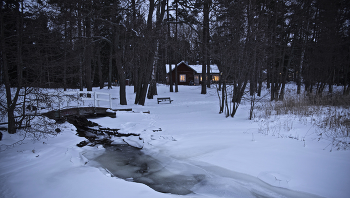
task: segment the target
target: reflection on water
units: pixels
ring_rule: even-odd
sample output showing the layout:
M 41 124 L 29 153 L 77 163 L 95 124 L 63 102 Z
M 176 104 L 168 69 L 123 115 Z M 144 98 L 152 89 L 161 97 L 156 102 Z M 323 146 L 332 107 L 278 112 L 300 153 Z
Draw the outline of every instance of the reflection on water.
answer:
M 240 198 L 270 198 L 293 197 L 297 198 L 302 197 L 308 197 L 315 198 L 319 196 L 310 194 L 294 191 L 288 189 L 276 187 L 267 184 L 255 177 L 231 171 L 226 169 L 201 162 L 191 161 L 182 161 L 158 154 L 157 156 L 152 156 L 144 154 L 141 150 L 125 144 L 108 146 L 103 153 L 89 152 L 83 155 L 95 163 L 96 161 L 95 166 L 102 167 L 107 170 L 116 177 L 131 181 L 145 184 L 157 191 L 165 193 L 169 193 L 181 195 L 185 195 L 190 194 L 196 197 L 224 197 L 231 198 L 235 197 Z M 94 163 L 88 163 L 93 165 Z

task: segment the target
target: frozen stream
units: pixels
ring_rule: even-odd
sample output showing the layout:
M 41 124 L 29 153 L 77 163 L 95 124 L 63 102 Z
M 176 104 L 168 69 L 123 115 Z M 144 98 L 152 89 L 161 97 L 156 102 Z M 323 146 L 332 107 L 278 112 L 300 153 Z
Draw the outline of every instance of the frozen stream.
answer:
M 184 195 L 189 195 L 192 197 L 237 197 L 241 198 L 258 197 L 258 198 L 271 197 L 319 197 L 314 195 L 290 190 L 284 188 L 274 187 L 262 181 L 257 178 L 200 162 L 194 161 L 181 161 L 165 156 L 159 154 L 155 156 L 146 155 L 143 151 L 124 144 L 109 146 L 103 151 L 91 151 L 84 153 L 84 156 L 90 160 L 89 164 L 93 166 L 100 167 L 109 171 L 113 176 L 134 182 L 143 183 L 155 190 L 160 192 Z

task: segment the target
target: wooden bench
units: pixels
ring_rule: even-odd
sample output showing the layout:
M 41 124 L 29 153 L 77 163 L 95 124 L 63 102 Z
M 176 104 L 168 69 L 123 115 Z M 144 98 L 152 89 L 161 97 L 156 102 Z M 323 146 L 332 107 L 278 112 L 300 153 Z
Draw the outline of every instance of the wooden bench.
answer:
M 170 97 L 165 97 L 163 98 L 157 98 L 158 104 L 163 101 L 169 101 L 171 103 L 173 100 L 170 99 Z

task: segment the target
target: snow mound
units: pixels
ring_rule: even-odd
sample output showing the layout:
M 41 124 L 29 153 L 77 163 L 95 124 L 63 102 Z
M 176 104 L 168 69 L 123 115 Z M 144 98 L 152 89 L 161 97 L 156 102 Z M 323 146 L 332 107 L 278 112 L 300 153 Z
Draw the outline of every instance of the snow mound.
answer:
M 141 137 L 137 136 L 130 136 L 128 137 L 123 137 L 123 141 L 127 143 L 129 145 L 136 148 L 142 149 L 144 145 L 144 141 Z

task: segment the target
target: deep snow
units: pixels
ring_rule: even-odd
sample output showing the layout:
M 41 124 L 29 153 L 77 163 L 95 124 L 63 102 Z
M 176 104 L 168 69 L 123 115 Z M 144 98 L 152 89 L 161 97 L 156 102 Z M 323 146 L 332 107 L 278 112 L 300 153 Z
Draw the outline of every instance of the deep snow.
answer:
M 249 120 L 249 103 L 241 104 L 235 118 L 225 118 L 223 114 L 218 114 L 219 102 L 215 88 L 209 89 L 206 95 L 200 95 L 200 87 L 194 86 L 179 86 L 179 93 L 170 93 L 168 86 L 158 84 L 158 97 L 171 97 L 173 101 L 170 105 L 165 102 L 158 105 L 156 99 L 146 101 L 145 106 L 134 105 L 133 87 L 127 87 L 128 106 L 119 106 L 119 88 L 95 90 L 112 94 L 113 102 L 113 108 L 132 108 L 134 112 L 116 112 L 117 118 L 100 118 L 91 120 L 105 127 L 118 128 L 122 132 L 140 133 L 145 142 L 142 151 L 146 154 L 152 156 L 163 164 L 176 163 L 166 167 L 174 173 L 181 172 L 188 165 L 195 168 L 185 169 L 186 175 L 201 169 L 212 177 L 207 179 L 205 184 L 197 185 L 192 189 L 196 194 L 185 195 L 180 197 L 254 197 L 256 192 L 267 197 L 335 197 L 344 198 L 350 196 L 350 151 L 331 151 L 326 149 L 330 142 L 326 140 L 318 140 L 314 132 L 313 126 L 300 122 L 296 118 L 284 117 L 269 124 L 270 128 L 274 128 L 275 133 L 266 135 L 259 132 L 261 125 L 258 120 L 254 122 Z M 104 153 L 105 149 L 101 147 L 87 147 L 80 148 L 75 145 L 85 139 L 75 135 L 75 127 L 67 123 L 58 126 L 63 130 L 58 136 L 50 137 L 34 142 L 28 139 L 24 143 L 0 152 L 0 197 L 159 197 L 179 197 L 181 195 L 166 194 L 157 192 L 145 185 L 111 177 L 110 173 L 84 156 L 93 153 L 98 156 Z M 6 131 L 0 144 L 10 144 L 23 137 L 18 134 L 10 135 Z M 287 131 L 285 124 L 294 123 Z M 148 110 L 151 114 L 143 113 Z M 304 137 L 302 138 L 287 138 L 292 137 Z

